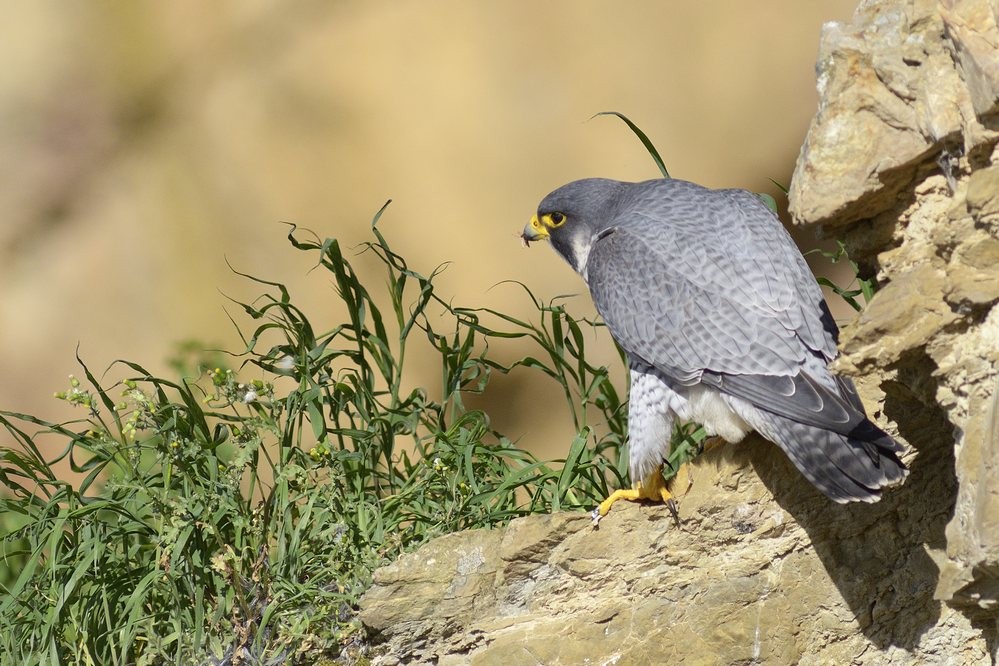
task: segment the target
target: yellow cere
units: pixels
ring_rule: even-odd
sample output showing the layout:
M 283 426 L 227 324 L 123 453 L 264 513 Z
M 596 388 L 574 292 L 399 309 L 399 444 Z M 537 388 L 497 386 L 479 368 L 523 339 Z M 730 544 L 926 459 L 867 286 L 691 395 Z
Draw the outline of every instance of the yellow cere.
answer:
M 546 228 L 548 215 L 543 216 L 541 219 L 546 220 L 545 224 L 540 220 L 536 214 L 531 218 L 530 226 L 539 237 L 548 237 L 548 231 Z

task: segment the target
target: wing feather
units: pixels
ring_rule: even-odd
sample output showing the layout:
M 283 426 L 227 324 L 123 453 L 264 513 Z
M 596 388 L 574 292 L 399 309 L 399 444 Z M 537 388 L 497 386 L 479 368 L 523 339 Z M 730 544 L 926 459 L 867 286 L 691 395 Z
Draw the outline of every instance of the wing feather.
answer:
M 847 434 L 867 421 L 854 398 L 829 376 L 824 364 L 836 356 L 835 328 L 819 288 L 796 246 L 773 214 L 751 193 L 733 190 L 712 191 L 681 181 L 655 181 L 619 211 L 617 218 L 597 236 L 590 249 L 585 276 L 597 308 L 617 341 L 629 353 L 656 367 L 679 384 L 707 383 L 781 416 Z M 801 372 L 803 367 L 815 364 L 820 357 L 821 378 Z

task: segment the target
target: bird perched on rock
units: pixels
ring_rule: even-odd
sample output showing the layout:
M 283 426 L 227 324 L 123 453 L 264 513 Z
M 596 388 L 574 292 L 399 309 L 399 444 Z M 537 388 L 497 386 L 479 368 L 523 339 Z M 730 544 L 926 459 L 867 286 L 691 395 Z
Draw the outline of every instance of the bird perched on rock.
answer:
M 521 235 L 525 244 L 547 238 L 554 249 L 586 281 L 597 309 L 631 366 L 628 420 L 630 473 L 635 488 L 615 492 L 593 512 L 596 521 L 619 499 L 671 499 L 659 469 L 668 455 L 674 421 L 700 422 L 708 433 L 736 443 L 753 429 L 780 447 L 808 480 L 834 502 L 878 501 L 882 488 L 902 481 L 908 471 L 897 455 L 903 447 L 867 418 L 852 380 L 832 374 L 827 365 L 837 356 L 837 329 L 817 283 L 796 245 L 775 215 L 754 193 L 735 189 L 713 190 L 673 178 L 630 183 L 604 179 L 587 179 L 569 183 L 545 197 Z

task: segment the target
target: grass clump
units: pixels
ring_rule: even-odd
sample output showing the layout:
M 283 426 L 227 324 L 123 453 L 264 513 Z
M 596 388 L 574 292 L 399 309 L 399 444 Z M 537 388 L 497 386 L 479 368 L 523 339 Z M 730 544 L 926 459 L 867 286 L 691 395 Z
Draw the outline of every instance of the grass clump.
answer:
M 256 301 L 238 304 L 248 321 L 244 348 L 179 379 L 156 377 L 134 362 L 117 361 L 110 370 L 127 378 L 106 383 L 80 361 L 82 376 L 57 396 L 86 412 L 78 422 L 56 424 L 25 414 L 0 412 L 9 441 L 0 451 L 4 537 L 0 584 L 0 651 L 9 663 L 147 664 L 174 663 L 310 663 L 320 656 L 335 657 L 356 638 L 355 609 L 375 567 L 438 534 L 471 527 L 490 527 L 527 513 L 591 507 L 614 488 L 626 484 L 625 409 L 606 371 L 585 360 L 585 344 L 595 324 L 569 316 L 562 304 L 534 301 L 538 317 L 527 322 L 496 311 L 457 307 L 437 295 L 434 277 L 413 271 L 372 224 L 373 241 L 361 248 L 377 257 L 385 270 L 384 290 L 373 295 L 335 239 L 317 239 L 292 228 L 288 240 L 328 273 L 350 316 L 329 330 L 317 330 L 283 285 L 247 275 L 267 291 Z M 462 397 L 485 390 L 492 372 L 520 368 L 550 376 L 565 397 L 578 431 L 564 461 L 542 462 L 494 430 L 485 413 L 467 407 Z M 421 337 L 439 356 L 441 390 L 406 388 L 407 349 Z M 531 352 L 508 366 L 495 361 L 489 347 L 512 339 L 531 344 Z M 65 462 L 83 480 L 73 483 L 59 479 L 54 466 Z

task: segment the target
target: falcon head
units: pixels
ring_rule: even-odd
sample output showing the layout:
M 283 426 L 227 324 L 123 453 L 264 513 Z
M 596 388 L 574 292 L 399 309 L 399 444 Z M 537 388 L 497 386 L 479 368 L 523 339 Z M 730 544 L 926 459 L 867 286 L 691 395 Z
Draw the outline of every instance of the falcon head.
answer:
M 556 251 L 579 273 L 583 273 L 592 242 L 608 230 L 622 201 L 622 196 L 627 183 L 604 179 L 593 178 L 575 181 L 557 189 L 545 197 L 539 205 L 537 212 L 523 230 L 521 237 L 526 246 L 532 241 L 548 239 Z

